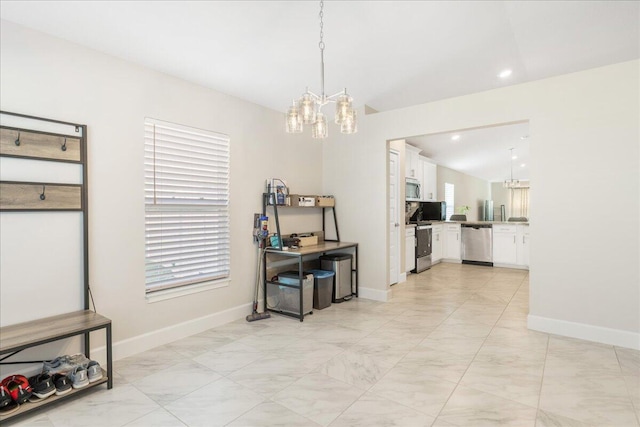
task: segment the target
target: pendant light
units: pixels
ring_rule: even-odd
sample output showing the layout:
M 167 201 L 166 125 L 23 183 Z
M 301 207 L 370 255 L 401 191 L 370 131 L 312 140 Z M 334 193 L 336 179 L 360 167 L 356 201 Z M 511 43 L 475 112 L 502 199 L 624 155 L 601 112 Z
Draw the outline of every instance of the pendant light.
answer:
M 324 53 L 325 45 L 323 39 L 323 12 L 324 2 L 321 0 L 319 17 L 320 19 L 320 40 L 319 45 L 320 53 L 321 91 L 320 95 L 315 94 L 307 89 L 300 99 L 289 108 L 286 115 L 286 133 L 299 133 L 303 131 L 303 124 L 312 125 L 312 138 L 323 139 L 328 136 L 328 129 L 326 116 L 321 111 L 322 107 L 330 103 L 336 103 L 335 119 L 335 123 L 340 126 L 341 132 L 345 134 L 352 134 L 357 132 L 357 116 L 356 112 L 353 108 L 353 101 L 352 97 L 348 95 L 346 89 L 330 96 L 325 95 L 324 80 Z
M 510 166 L 511 170 L 510 175 L 510 179 L 504 181 L 503 186 L 506 188 L 516 188 L 520 186 L 520 184 L 519 180 L 514 180 L 513 175 L 513 162 L 514 158 L 513 153 L 514 148 L 513 147 L 509 149 L 510 151 Z

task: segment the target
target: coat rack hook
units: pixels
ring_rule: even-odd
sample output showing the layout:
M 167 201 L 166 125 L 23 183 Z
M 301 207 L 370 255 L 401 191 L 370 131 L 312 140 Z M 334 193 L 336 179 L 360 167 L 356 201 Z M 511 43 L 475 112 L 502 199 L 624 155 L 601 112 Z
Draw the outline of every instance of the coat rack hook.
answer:
M 64 141 L 64 142 L 61 148 L 63 150 L 61 151 L 66 151 L 67 149 L 66 145 L 67 141 L 67 139 L 65 136 Z
M 18 132 L 18 135 L 15 141 L 14 142 L 16 146 L 20 146 L 20 132 Z
M 40 200 L 44 200 L 43 201 L 46 199 L 45 192 L 45 185 L 43 185 L 42 190 L 42 194 L 40 194 Z

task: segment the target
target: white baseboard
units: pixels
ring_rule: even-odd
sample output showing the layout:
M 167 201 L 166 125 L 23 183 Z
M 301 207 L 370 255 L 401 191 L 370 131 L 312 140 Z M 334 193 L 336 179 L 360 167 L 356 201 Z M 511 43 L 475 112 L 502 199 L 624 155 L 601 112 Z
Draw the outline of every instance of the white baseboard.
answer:
M 518 269 L 525 270 L 529 270 L 529 266 L 519 265 L 513 264 L 509 264 L 493 263 L 493 267 L 502 268 Z
M 441 262 L 448 263 L 453 263 L 460 264 L 463 262 L 459 259 L 453 259 L 443 258 L 442 257 Z
M 391 299 L 392 292 L 390 289 L 385 291 L 371 288 L 367 288 L 359 287 L 358 290 L 358 297 L 377 301 L 386 302 Z
M 537 331 L 586 340 L 638 350 L 640 350 L 640 333 L 626 331 L 561 320 L 529 315 L 528 318 L 528 328 Z
M 406 272 L 399 274 L 399 279 L 398 283 L 402 283 L 407 281 L 407 276 Z
M 203 332 L 214 327 L 240 319 L 251 313 L 252 307 L 252 303 L 248 303 L 222 311 L 153 331 L 113 343 L 113 360 L 119 360 L 186 337 Z M 101 361 L 106 361 L 106 348 L 103 346 L 91 350 L 92 359 L 97 359 Z

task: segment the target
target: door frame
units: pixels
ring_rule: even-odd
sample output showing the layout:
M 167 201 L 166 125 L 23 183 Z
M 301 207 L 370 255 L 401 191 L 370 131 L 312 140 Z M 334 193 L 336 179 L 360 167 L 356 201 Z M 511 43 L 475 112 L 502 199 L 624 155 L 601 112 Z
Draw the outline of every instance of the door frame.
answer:
M 388 254 L 387 259 L 389 264 L 387 281 L 387 285 L 389 286 L 406 281 L 406 274 L 402 267 L 403 263 L 402 250 L 403 241 L 400 234 L 404 232 L 400 224 L 404 223 L 401 221 L 402 203 L 401 204 L 402 192 L 400 187 L 402 182 L 401 177 L 401 164 L 400 166 L 401 155 L 399 151 L 393 148 L 389 147 L 388 152 L 388 161 L 387 188 L 389 192 L 387 198 L 387 224 L 389 228 L 387 231 L 388 240 L 387 251 Z M 391 199 L 390 187 L 392 176 L 390 168 L 390 164 L 391 156 L 396 156 L 395 184 L 396 192 L 396 216 L 395 220 L 390 217 Z M 396 252 L 395 256 L 396 262 L 397 280 L 393 281 L 395 278 L 391 278 L 391 262 L 392 258 L 391 243 L 391 226 L 392 220 L 396 225 Z

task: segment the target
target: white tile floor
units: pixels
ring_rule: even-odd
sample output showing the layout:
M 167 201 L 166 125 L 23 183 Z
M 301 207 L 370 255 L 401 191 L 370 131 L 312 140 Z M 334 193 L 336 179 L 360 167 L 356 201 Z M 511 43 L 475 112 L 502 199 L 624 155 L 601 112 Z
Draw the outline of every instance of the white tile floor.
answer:
M 316 311 L 303 322 L 282 316 L 251 323 L 240 320 L 115 363 L 115 388 L 109 392 L 104 388 L 23 421 L 20 425 L 49 426 L 363 426 L 639 426 L 640 409 L 640 352 L 534 332 L 525 329 L 528 309 L 528 274 L 524 271 L 442 263 L 419 275 L 411 275 L 406 283 L 394 286 L 394 298 L 388 304 L 359 299 Z

